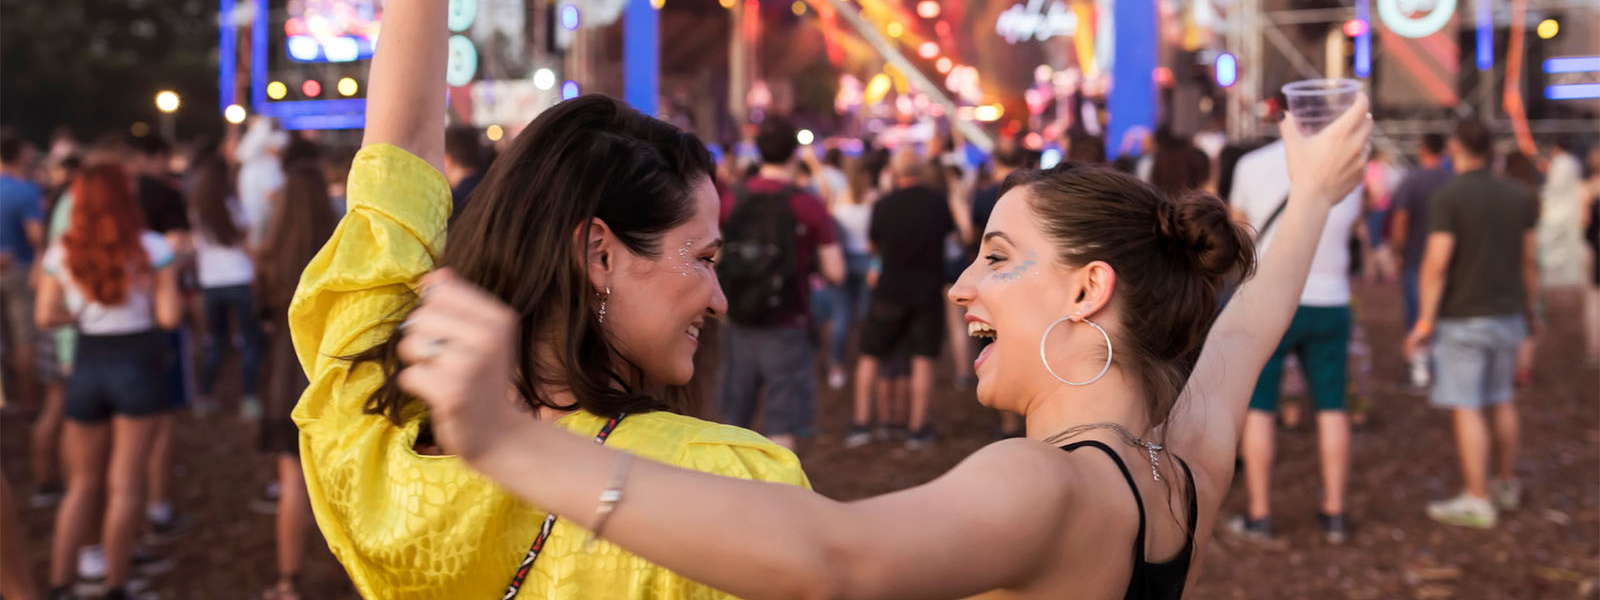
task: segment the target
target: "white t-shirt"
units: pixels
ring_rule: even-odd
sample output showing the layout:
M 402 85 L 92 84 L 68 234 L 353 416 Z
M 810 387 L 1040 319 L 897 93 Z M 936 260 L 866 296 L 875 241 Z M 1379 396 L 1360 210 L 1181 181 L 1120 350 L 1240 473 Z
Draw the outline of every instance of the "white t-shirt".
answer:
M 1350 301 L 1350 259 L 1348 241 L 1362 211 L 1361 191 L 1359 187 L 1332 208 L 1319 242 L 1299 304 L 1303 306 L 1331 307 L 1348 305 Z M 1236 167 L 1230 202 L 1236 209 L 1244 211 L 1250 224 L 1259 231 L 1277 208 L 1288 196 L 1290 185 L 1285 147 L 1280 140 L 1242 156 Z M 1257 243 L 1258 258 L 1263 255 L 1282 227 L 1282 215 Z
M 848 254 L 859 255 L 868 254 L 868 234 L 872 210 L 872 206 L 866 203 L 856 204 L 842 202 L 834 206 L 833 215 L 840 227 L 840 235 L 844 251 Z
M 88 300 L 65 266 L 64 248 L 58 242 L 50 246 L 43 259 L 42 266 L 45 273 L 57 279 L 64 289 L 64 299 L 69 312 L 75 315 L 78 329 L 84 335 L 123 335 L 148 331 L 157 328 L 154 312 L 152 279 L 147 277 L 136 281 L 130 288 L 124 301 L 116 305 L 104 305 Z M 174 260 L 174 251 L 161 235 L 151 231 L 144 231 L 140 240 L 151 263 L 152 269 L 162 269 Z
M 197 216 L 191 216 L 191 221 L 200 226 L 195 228 L 195 240 L 198 280 L 202 288 L 219 288 L 251 284 L 254 278 L 253 261 L 244 248 L 242 241 L 232 246 L 221 245 L 211 237 Z M 236 198 L 229 198 L 228 209 L 240 232 L 251 232 L 251 221 L 247 219 Z
M 253 226 L 249 230 L 248 241 L 253 244 L 259 243 L 265 234 L 264 228 L 272 209 L 271 194 L 282 187 L 285 177 L 277 154 L 288 142 L 288 133 L 276 129 L 264 119 L 253 124 L 241 138 L 236 147 L 235 154 L 240 164 L 238 173 L 237 188 L 242 210 L 247 219 Z

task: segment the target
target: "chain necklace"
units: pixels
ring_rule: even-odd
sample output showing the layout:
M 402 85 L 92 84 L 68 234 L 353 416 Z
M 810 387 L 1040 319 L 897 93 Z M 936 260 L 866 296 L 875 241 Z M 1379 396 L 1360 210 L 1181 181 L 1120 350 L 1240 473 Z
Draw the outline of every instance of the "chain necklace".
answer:
M 1044 439 L 1043 443 L 1054 445 L 1093 429 L 1108 429 L 1117 433 L 1129 444 L 1146 450 L 1151 464 L 1152 474 L 1155 481 L 1161 481 L 1162 477 L 1159 468 L 1158 452 L 1164 449 L 1161 445 L 1146 441 L 1133 434 L 1130 430 L 1119 424 L 1111 422 L 1099 422 L 1074 426 Z

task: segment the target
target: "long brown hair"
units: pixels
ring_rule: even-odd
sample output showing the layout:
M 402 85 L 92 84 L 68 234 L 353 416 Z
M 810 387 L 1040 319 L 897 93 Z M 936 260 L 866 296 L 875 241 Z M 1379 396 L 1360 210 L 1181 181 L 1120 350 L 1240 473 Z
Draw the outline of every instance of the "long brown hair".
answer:
M 527 405 L 562 410 L 579 409 L 604 417 L 655 410 L 691 411 L 693 398 L 686 386 L 673 387 L 656 397 L 638 388 L 643 371 L 617 353 L 594 314 L 600 295 L 589 279 L 585 254 L 577 240 L 588 240 L 591 222 L 598 217 L 629 252 L 652 259 L 661 255 L 661 235 L 693 217 L 692 185 L 715 172 L 708 151 L 694 135 L 640 113 L 615 99 L 594 94 L 563 102 L 539 115 L 492 165 L 460 218 L 450 227 L 449 240 L 437 262 L 506 303 L 520 315 L 514 385 Z M 395 383 L 401 367 L 395 351 L 401 335 L 397 331 L 385 342 L 349 358 L 357 364 L 373 361 L 382 367 L 385 382 L 365 401 L 364 412 L 384 415 L 399 425 L 403 406 L 410 401 Z M 575 401 L 563 405 L 542 392 L 545 388 L 570 391 Z M 541 347 L 555 350 L 548 361 L 537 356 Z
M 264 307 L 274 313 L 273 317 L 282 317 L 289 305 L 303 270 L 332 235 L 339 218 L 334 212 L 327 190 L 328 186 L 321 167 L 314 161 L 300 161 L 287 167 L 281 195 L 269 223 L 257 264 L 259 296 Z
M 136 281 L 148 277 L 152 267 L 141 240 L 144 224 L 144 217 L 132 194 L 130 181 L 120 167 L 113 164 L 101 164 L 84 168 L 72 188 L 73 200 L 68 228 L 61 238 L 67 271 L 85 296 L 102 305 L 116 305 L 124 302 Z
M 234 246 L 245 238 L 228 203 L 235 197 L 231 171 L 222 156 L 210 155 L 200 159 L 194 168 L 196 177 L 188 196 L 189 207 L 198 219 L 202 232 L 221 246 Z
M 1048 238 L 1055 242 L 1059 261 L 1077 267 L 1096 261 L 1106 262 L 1118 275 L 1116 287 L 1122 324 L 1120 331 L 1112 331 L 1115 360 L 1143 387 L 1151 423 L 1164 423 L 1198 359 L 1199 352 L 1217 313 L 1218 294 L 1225 279 L 1234 274 L 1249 275 L 1254 270 L 1255 254 L 1249 234 L 1231 220 L 1226 205 L 1214 196 L 1199 193 L 1173 198 L 1134 177 L 1110 169 L 1065 163 L 1046 171 L 1019 171 L 1008 177 L 1003 189 L 1025 185 L 1032 194 L 1031 206 Z

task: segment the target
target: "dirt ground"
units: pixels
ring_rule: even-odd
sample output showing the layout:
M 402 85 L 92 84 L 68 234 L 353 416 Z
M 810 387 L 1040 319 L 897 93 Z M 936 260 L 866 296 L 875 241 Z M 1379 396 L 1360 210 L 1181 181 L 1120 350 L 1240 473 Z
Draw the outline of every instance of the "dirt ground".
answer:
M 1503 516 L 1497 529 L 1482 531 L 1436 525 L 1423 515 L 1424 502 L 1453 494 L 1460 485 L 1447 415 L 1427 407 L 1425 395 L 1407 389 L 1399 348 L 1403 332 L 1394 287 L 1359 289 L 1360 319 L 1371 343 L 1374 367 L 1370 424 L 1356 431 L 1348 507 L 1355 526 L 1349 544 L 1331 547 L 1320 540 L 1314 520 L 1320 489 L 1312 428 L 1280 431 L 1273 513 L 1283 544 L 1269 548 L 1245 543 L 1221 532 L 1205 558 L 1200 585 L 1185 596 L 1191 600 L 1251 598 L 1472 600 L 1597 598 L 1600 575 L 1600 370 L 1584 361 L 1576 297 L 1552 295 L 1549 334 L 1541 346 L 1533 384 L 1519 395 L 1525 443 L 1517 466 L 1529 490 L 1523 509 Z M 176 571 L 152 580 L 154 589 L 172 599 L 240 600 L 258 597 L 274 574 L 273 520 L 249 511 L 249 501 L 269 479 L 268 460 L 256 452 L 254 427 L 224 415 L 200 421 L 186 415 L 179 428 L 175 487 L 178 506 L 196 522 L 184 538 L 157 548 L 179 560 Z M 992 438 L 997 418 L 946 380 L 939 383 L 934 418 L 941 437 L 935 448 L 914 453 L 887 442 L 847 451 L 838 444 L 849 414 L 849 397 L 824 386 L 818 436 L 802 449 L 802 457 L 817 491 L 838 499 L 853 499 L 903 488 L 933 479 Z M 24 499 L 28 490 L 27 429 L 33 411 L 19 406 L 0 416 L 0 447 L 5 475 Z M 307 599 L 355 598 L 338 564 L 314 536 L 305 574 Z M 23 509 L 23 527 L 40 578 L 45 572 L 53 510 Z M 1242 483 L 1236 480 L 1223 519 L 1244 507 Z

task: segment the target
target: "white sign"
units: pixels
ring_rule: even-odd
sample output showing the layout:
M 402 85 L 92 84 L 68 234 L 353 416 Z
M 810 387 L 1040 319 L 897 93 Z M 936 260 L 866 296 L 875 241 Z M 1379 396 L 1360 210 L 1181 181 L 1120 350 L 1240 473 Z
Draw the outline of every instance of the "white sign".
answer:
M 1441 30 L 1456 13 L 1457 0 L 1378 0 L 1377 5 L 1379 17 L 1382 23 L 1395 33 L 1406 38 L 1422 38 L 1433 34 Z
M 1012 44 L 1027 40 L 1044 41 L 1053 37 L 1074 35 L 1078 24 L 1078 19 L 1065 2 L 1058 0 L 1050 1 L 1047 6 L 1045 0 L 1029 0 L 1026 6 L 1019 4 L 1013 5 L 1004 11 L 997 20 L 995 29 L 997 34 Z

